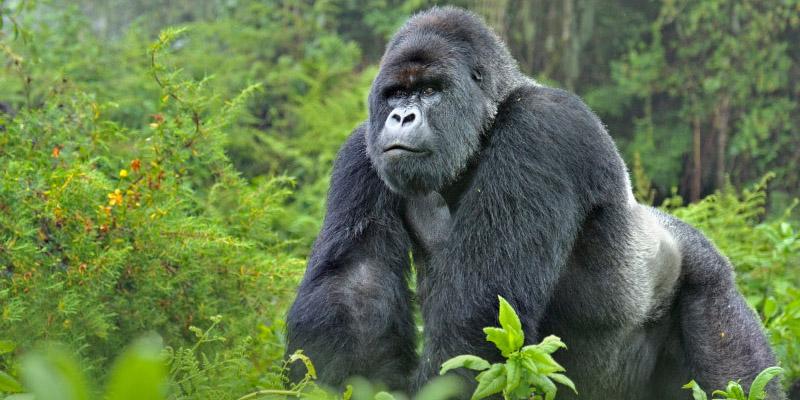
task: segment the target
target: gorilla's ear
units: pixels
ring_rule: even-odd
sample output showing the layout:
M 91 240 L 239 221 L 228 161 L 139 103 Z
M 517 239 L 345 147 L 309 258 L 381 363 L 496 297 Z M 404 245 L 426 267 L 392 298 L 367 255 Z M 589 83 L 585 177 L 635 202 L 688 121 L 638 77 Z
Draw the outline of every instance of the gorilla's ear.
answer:
M 481 82 L 483 78 L 482 79 L 482 74 L 480 68 L 481 67 L 474 67 L 471 74 L 472 79 L 476 81 L 477 82 Z

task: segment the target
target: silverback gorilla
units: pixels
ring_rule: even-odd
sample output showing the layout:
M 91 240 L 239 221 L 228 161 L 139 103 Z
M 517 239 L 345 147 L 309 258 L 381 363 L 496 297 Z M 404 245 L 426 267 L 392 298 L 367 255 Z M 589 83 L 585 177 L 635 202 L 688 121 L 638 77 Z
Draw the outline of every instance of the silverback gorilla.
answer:
M 705 389 L 724 388 L 727 381 L 740 379 L 747 387 L 758 372 L 776 363 L 758 321 L 735 288 L 731 265 L 699 231 L 670 216 L 634 201 L 625 164 L 601 122 L 576 95 L 541 85 L 522 75 L 504 44 L 477 16 L 457 8 L 435 8 L 412 17 L 389 42 L 369 96 L 369 119 L 351 134 L 334 165 L 325 218 L 296 299 L 288 315 L 288 352 L 300 348 L 315 361 L 321 382 L 335 386 L 356 374 L 412 393 L 435 374 L 444 360 L 462 353 L 499 361 L 501 355 L 485 338 L 481 328 L 496 325 L 497 295 L 505 297 L 518 310 L 529 345 L 550 334 L 559 335 L 570 348 L 556 353 L 584 399 L 689 399 L 681 386 L 694 377 Z M 424 320 L 424 348 L 420 357 L 415 351 L 416 331 L 411 310 L 417 300 Z M 410 290 L 411 252 L 416 270 L 416 300 Z M 771 398 L 782 398 L 778 383 L 771 383 Z M 571 392 L 559 391 L 559 399 L 574 398 Z

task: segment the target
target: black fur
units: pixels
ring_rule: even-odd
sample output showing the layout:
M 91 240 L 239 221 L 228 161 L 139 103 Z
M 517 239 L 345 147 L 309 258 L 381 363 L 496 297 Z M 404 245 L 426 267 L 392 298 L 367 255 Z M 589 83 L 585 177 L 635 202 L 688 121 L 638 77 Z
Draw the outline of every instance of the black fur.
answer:
M 761 369 L 776 364 L 757 319 L 736 291 L 730 265 L 700 233 L 672 217 L 634 203 L 624 162 L 599 120 L 574 94 L 539 85 L 520 74 L 503 43 L 473 14 L 455 8 L 435 8 L 412 18 L 390 42 L 370 94 L 369 122 L 356 129 L 341 150 L 334 168 L 324 225 L 315 244 L 306 274 L 288 317 L 288 352 L 302 347 L 316 364 L 322 382 L 336 386 L 353 374 L 367 377 L 401 390 L 414 390 L 436 374 L 444 359 L 468 353 L 499 361 L 500 355 L 485 339 L 481 328 L 496 325 L 497 294 L 507 298 L 520 315 L 529 344 L 549 334 L 559 334 L 570 349 L 556 353 L 584 399 L 674 399 L 691 397 L 681 386 L 693 377 L 706 389 L 724 388 L 726 381 L 740 379 L 746 386 Z M 423 121 L 403 133 L 419 152 L 388 151 L 386 123 L 393 113 L 415 107 Z M 424 321 L 424 350 L 417 360 L 409 280 L 411 250 L 417 270 L 417 294 Z M 777 383 L 771 384 L 771 399 L 783 398 Z M 424 87 L 434 86 L 435 94 L 423 95 Z M 573 398 L 564 389 L 558 398 Z

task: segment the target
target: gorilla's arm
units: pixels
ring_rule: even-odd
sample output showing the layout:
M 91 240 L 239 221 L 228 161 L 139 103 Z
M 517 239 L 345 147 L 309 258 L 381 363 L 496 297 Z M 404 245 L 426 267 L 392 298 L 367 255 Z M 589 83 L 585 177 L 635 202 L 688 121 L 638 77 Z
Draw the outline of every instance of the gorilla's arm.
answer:
M 575 96 L 556 89 L 528 86 L 514 91 L 499 109 L 493 126 L 489 131 L 472 179 L 454 211 L 452 232 L 445 248 L 432 263 L 419 287 L 425 326 L 425 348 L 418 377 L 420 384 L 435 374 L 443 360 L 456 355 L 470 353 L 497 360 L 499 353 L 485 339 L 481 327 L 497 325 L 497 295 L 502 295 L 516 308 L 522 321 L 528 344 L 537 341 L 539 324 L 587 214 L 596 207 L 624 205 L 627 200 L 625 169 L 610 138 L 594 115 Z
M 757 374 L 765 368 L 777 365 L 757 316 L 748 306 L 736 287 L 732 265 L 703 234 L 696 229 L 672 216 L 664 215 L 668 227 L 679 241 L 681 247 L 683 271 L 681 292 L 677 296 L 680 309 L 680 321 L 682 341 L 692 377 L 707 389 L 723 389 L 729 380 L 740 380 L 747 389 Z M 767 387 L 768 399 L 785 399 L 779 380 L 775 378 Z
M 408 376 L 416 363 L 414 332 L 408 284 L 410 239 L 402 226 L 397 196 L 388 191 L 373 169 L 365 153 L 364 129 L 360 126 L 350 137 L 340 151 L 334 166 L 323 227 L 314 245 L 306 273 L 287 318 L 288 353 L 302 348 L 316 365 L 322 382 L 331 385 L 339 385 L 350 376 L 359 375 L 385 383 L 395 389 L 407 389 Z M 295 367 L 292 372 L 294 380 L 301 377 L 305 370 Z

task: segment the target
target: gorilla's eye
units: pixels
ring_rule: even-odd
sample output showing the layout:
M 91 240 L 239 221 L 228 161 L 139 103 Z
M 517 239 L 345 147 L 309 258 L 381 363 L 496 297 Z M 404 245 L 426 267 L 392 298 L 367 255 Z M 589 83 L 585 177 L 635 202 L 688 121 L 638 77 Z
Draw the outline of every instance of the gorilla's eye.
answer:
M 436 90 L 432 87 L 427 87 L 423 89 L 422 94 L 426 96 L 431 96 L 435 94 L 436 92 Z
M 408 92 L 402 89 L 398 89 L 393 91 L 392 91 L 389 96 L 391 98 L 399 99 L 400 98 L 404 98 L 408 96 Z
M 471 75 L 473 80 L 474 80 L 477 82 L 479 82 L 483 80 L 482 75 L 480 70 L 476 68 L 476 69 L 473 70 Z

